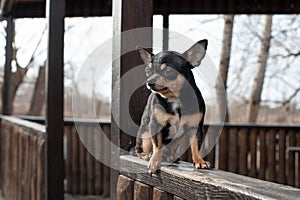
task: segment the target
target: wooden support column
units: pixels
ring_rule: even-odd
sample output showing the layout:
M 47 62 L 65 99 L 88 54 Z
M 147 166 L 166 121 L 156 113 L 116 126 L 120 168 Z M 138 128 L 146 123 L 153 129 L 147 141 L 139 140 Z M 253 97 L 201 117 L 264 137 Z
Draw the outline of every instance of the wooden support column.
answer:
M 4 79 L 2 95 L 2 113 L 5 115 L 10 115 L 12 112 L 12 106 L 10 106 L 10 100 L 11 94 L 10 96 L 11 72 L 11 66 L 13 50 L 12 44 L 14 35 L 14 30 L 13 19 L 12 17 L 8 17 L 7 19 L 6 36 L 5 58 L 4 75 Z
M 64 28 L 65 6 L 65 0 L 47 0 L 46 9 L 46 14 L 48 22 L 48 52 L 46 78 L 46 121 L 47 143 L 47 155 L 46 163 L 47 161 L 46 186 L 46 196 L 48 200 L 60 200 L 64 199 L 63 181 L 64 177 L 63 143 L 63 103 L 63 92 L 64 84 L 63 80 L 64 74 L 64 62 L 63 58 L 64 46 Z
M 112 80 L 113 86 L 112 109 L 119 113 L 120 119 L 117 123 L 113 117 L 112 119 L 111 138 L 114 144 L 128 151 L 134 144 L 135 138 L 131 137 L 126 133 L 122 132 L 117 124 L 120 124 L 124 127 L 128 127 L 132 126 L 130 118 L 136 123 L 139 124 L 142 113 L 148 97 L 149 91 L 144 87 L 139 88 L 132 96 L 127 93 L 129 84 L 137 84 L 146 79 L 144 70 L 139 70 L 131 80 L 127 82 L 122 82 L 117 89 L 115 83 L 127 72 L 139 65 L 143 64 L 136 51 L 136 46 L 141 46 L 152 47 L 152 29 L 142 34 L 138 31 L 123 35 L 120 37 L 114 39 L 113 48 L 113 75 Z M 153 0 L 113 0 L 114 36 L 118 36 L 125 31 L 137 28 L 152 27 L 153 19 Z M 116 199 L 116 190 L 118 171 L 112 170 L 111 173 L 111 199 Z M 111 158 L 112 158 L 111 163 L 117 163 L 114 159 L 118 159 L 119 153 L 113 150 Z M 130 98 L 130 103 L 129 107 L 123 106 L 124 102 L 128 102 Z M 133 51 L 125 53 L 126 49 L 129 49 Z M 128 109 L 130 113 L 130 117 L 123 113 L 128 113 Z M 129 133 L 131 135 L 137 133 Z
M 164 27 L 163 36 L 163 50 L 168 50 L 169 46 L 169 15 L 167 14 L 163 14 L 163 29 Z

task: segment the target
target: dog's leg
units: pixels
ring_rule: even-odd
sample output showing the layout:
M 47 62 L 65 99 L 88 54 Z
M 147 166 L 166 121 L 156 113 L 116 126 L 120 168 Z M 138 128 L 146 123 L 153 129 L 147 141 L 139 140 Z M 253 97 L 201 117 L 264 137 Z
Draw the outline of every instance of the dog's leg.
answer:
M 162 157 L 162 134 L 160 131 L 159 133 L 153 136 L 152 136 L 151 140 L 153 148 L 153 153 L 149 162 L 149 167 L 148 165 L 149 173 L 154 174 L 156 173 L 161 163 Z
M 200 146 L 198 142 L 199 142 L 197 137 L 198 136 L 194 135 L 190 138 L 190 145 L 191 149 L 192 157 L 193 162 L 196 169 L 202 169 L 200 168 L 208 169 L 212 168 L 210 163 L 203 160 L 200 155 L 199 152 L 199 146 Z

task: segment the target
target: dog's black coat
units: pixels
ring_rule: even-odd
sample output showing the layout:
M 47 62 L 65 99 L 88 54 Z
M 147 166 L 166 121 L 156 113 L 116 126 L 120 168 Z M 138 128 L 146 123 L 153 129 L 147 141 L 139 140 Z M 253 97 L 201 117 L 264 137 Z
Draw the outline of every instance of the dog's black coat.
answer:
M 145 71 L 148 78 L 146 82 L 147 86 L 152 92 L 150 95 L 142 117 L 141 125 L 137 135 L 136 147 L 136 151 L 139 155 L 144 152 L 146 153 L 148 158 L 153 151 L 149 166 L 151 172 L 154 174 L 160 164 L 162 145 L 168 145 L 170 142 L 175 143 L 175 149 L 169 149 L 168 147 L 164 153 L 173 155 L 175 150 L 181 141 L 179 140 L 186 134 L 190 134 L 191 139 L 195 135 L 198 141 L 190 140 L 191 145 L 197 145 L 196 149 L 199 151 L 203 134 L 202 128 L 205 114 L 205 103 L 201 93 L 196 84 L 192 70 L 195 66 L 199 65 L 204 56 L 207 45 L 207 40 L 201 40 L 186 52 L 183 55 L 173 51 L 163 51 L 155 55 L 143 49 L 138 49 L 142 58 L 147 66 Z M 202 160 L 194 149 L 193 161 L 198 163 L 197 168 L 201 168 L 203 164 L 210 164 Z M 182 126 L 181 131 L 176 132 L 179 122 Z M 151 137 L 151 148 L 149 142 Z M 171 155 L 163 155 L 167 157 Z M 178 145 L 176 141 L 178 139 Z

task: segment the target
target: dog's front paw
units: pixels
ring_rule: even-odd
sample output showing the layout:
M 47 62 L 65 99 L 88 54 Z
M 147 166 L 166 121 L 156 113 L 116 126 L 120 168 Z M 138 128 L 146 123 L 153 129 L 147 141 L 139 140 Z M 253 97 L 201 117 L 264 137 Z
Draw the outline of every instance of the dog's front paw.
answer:
M 196 169 L 213 169 L 212 164 L 211 166 L 210 162 L 205 161 L 202 159 L 197 162 L 194 162 L 194 165 Z
M 160 151 L 155 153 L 154 153 L 151 158 L 149 162 L 148 169 L 149 169 L 149 173 L 150 175 L 155 174 L 158 170 L 161 163 L 162 157 L 162 152 Z

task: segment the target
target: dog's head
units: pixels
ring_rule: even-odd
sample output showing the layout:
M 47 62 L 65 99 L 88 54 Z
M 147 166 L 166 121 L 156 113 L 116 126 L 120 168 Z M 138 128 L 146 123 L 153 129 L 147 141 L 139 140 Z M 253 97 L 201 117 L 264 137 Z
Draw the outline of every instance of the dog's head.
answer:
M 155 55 L 143 48 L 138 47 L 137 49 L 139 53 L 141 58 L 147 66 L 145 70 L 147 78 L 146 85 L 152 92 L 160 94 L 164 98 L 174 98 L 178 97 L 180 91 L 186 81 L 194 80 L 193 75 L 191 69 L 200 65 L 201 61 L 204 57 L 206 52 L 208 42 L 205 40 L 201 40 L 196 43 L 190 48 L 182 54 L 172 51 L 163 51 Z

